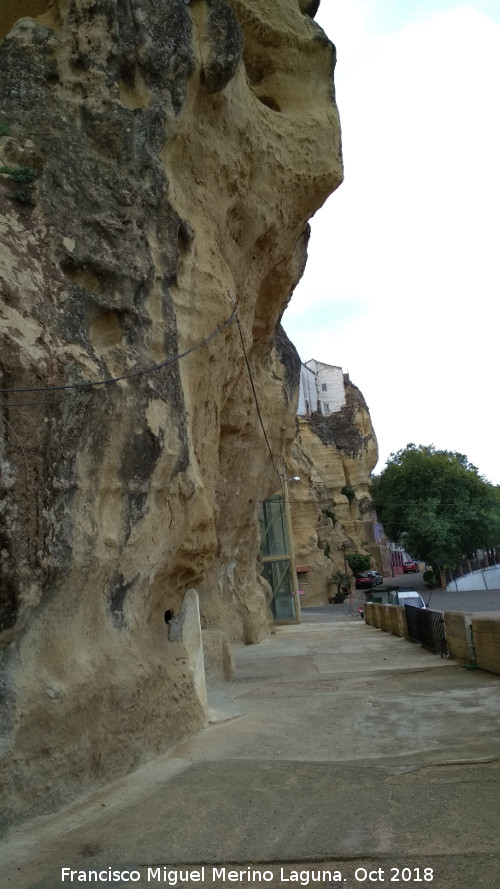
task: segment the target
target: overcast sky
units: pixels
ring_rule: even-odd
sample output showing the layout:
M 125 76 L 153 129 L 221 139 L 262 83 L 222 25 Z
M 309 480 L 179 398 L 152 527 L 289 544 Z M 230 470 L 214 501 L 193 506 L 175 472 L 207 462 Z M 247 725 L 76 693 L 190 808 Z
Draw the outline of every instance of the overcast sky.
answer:
M 316 19 L 337 46 L 336 93 L 342 123 L 345 181 L 313 219 L 307 269 L 282 320 L 303 361 L 313 358 L 344 367 L 367 401 L 380 447 L 379 473 L 390 453 L 414 442 L 465 453 L 487 479 L 500 485 L 500 349 L 500 0 L 322 0 Z

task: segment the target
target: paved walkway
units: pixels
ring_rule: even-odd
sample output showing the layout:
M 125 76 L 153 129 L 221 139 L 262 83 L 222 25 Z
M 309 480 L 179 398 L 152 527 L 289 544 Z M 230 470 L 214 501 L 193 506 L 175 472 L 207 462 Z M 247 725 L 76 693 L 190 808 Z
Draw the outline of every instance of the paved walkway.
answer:
M 281 886 L 362 887 L 430 887 L 437 889 L 495 889 L 500 885 L 500 677 L 466 669 L 349 617 L 330 622 L 309 620 L 300 627 L 283 627 L 259 646 L 237 647 L 237 681 L 211 693 L 214 718 L 225 719 L 179 745 L 166 757 L 59 813 L 12 832 L 0 846 L 1 889 L 47 889 L 88 883 L 89 872 L 99 871 L 101 879 L 91 885 L 138 886 L 173 885 L 175 870 L 182 886 L 199 886 L 202 866 L 205 886 Z M 76 872 L 62 881 L 62 867 Z M 108 868 L 119 872 L 116 879 L 109 878 Z

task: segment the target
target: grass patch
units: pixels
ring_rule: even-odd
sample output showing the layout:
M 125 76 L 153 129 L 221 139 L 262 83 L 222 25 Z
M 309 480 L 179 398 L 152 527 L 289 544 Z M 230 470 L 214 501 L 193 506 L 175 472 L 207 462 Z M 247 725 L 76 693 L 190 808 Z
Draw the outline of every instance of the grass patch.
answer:
M 26 185 L 32 183 L 36 177 L 35 171 L 29 167 L 18 167 L 0 166 L 0 173 L 7 175 L 10 180 L 18 184 L 22 184 Z

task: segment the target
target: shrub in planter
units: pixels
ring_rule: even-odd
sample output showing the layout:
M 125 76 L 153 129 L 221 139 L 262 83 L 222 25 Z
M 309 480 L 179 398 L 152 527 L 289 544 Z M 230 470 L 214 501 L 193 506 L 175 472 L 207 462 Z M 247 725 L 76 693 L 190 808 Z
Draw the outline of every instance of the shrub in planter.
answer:
M 360 553 L 350 553 L 346 555 L 346 559 L 350 567 L 354 574 L 360 573 L 371 568 L 371 557 L 368 555 L 364 555 Z
M 342 603 L 349 594 L 351 588 L 352 580 L 350 576 L 339 571 L 337 571 L 332 574 L 328 580 L 328 586 L 337 586 L 337 590 L 334 596 L 329 596 L 329 602 Z
M 329 602 L 333 604 L 340 604 L 344 602 L 348 594 L 343 592 L 337 592 L 333 597 L 329 597 Z
M 437 581 L 433 570 L 431 569 L 424 572 L 422 577 L 425 585 L 429 589 L 433 589 L 437 586 Z

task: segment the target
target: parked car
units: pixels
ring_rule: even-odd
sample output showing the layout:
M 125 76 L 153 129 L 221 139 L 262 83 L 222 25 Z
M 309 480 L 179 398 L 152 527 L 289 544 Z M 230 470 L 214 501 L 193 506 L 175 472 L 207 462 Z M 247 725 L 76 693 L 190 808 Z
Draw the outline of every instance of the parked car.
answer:
M 403 573 L 418 573 L 420 569 L 419 563 L 414 560 L 408 560 L 403 563 Z
M 355 575 L 355 588 L 359 590 L 360 589 L 370 589 L 374 586 L 374 582 L 372 577 L 369 572 L 365 572 Z
M 408 588 L 406 589 L 401 589 L 395 594 L 396 598 L 395 604 L 403 605 L 407 604 L 419 608 L 425 609 L 426 607 L 425 603 L 418 591 L 414 589 Z
M 356 575 L 355 580 L 355 585 L 356 589 L 369 589 L 381 583 L 383 579 L 376 571 L 371 570 L 367 570 Z
M 383 604 L 396 605 L 402 605 L 406 604 L 421 608 L 426 608 L 425 603 L 418 591 L 412 588 L 399 588 L 392 586 L 387 586 L 380 589 L 370 589 L 366 594 L 366 601 Z
M 381 574 L 374 570 L 370 570 L 366 572 L 364 572 L 371 575 L 373 579 L 374 583 L 374 587 L 383 583 L 383 578 Z

